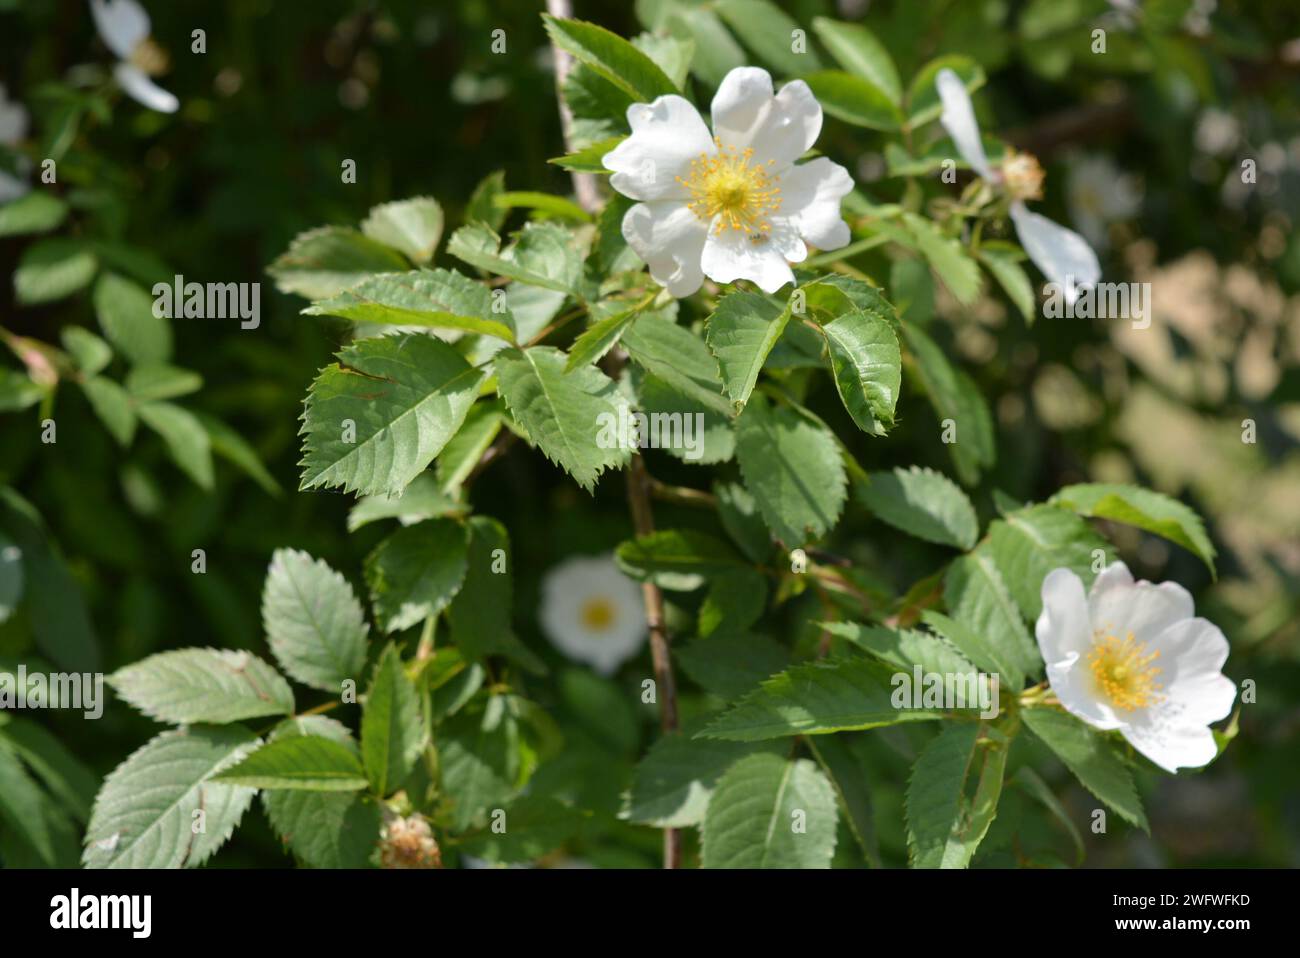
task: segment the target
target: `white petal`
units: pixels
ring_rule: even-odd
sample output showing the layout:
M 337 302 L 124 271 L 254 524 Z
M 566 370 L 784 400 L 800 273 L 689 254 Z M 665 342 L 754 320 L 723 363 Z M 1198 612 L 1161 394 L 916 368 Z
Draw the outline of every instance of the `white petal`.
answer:
M 1173 774 L 1180 767 L 1201 767 L 1211 761 L 1217 753 L 1217 745 L 1211 731 L 1203 725 L 1187 725 L 1160 721 L 1157 713 L 1153 713 L 1147 718 L 1156 720 L 1139 722 L 1126 726 L 1121 730 L 1124 737 L 1140 752 L 1153 762 Z
M 1095 589 L 1089 597 L 1089 611 L 1092 628 L 1123 638 L 1131 631 L 1136 641 L 1151 644 L 1170 626 L 1192 618 L 1194 611 L 1193 601 L 1189 593 L 1174 581 L 1155 584 L 1143 580 L 1129 584 L 1111 583 L 1107 588 Z
M 610 674 L 624 661 L 636 653 L 644 643 L 647 631 L 640 589 L 620 572 L 611 559 L 603 558 L 573 558 L 552 569 L 543 580 L 542 601 L 539 617 L 543 628 L 551 642 L 568 657 L 587 663 L 603 674 Z M 601 598 L 613 607 L 613 620 L 608 628 L 594 631 L 582 621 L 582 608 L 592 598 Z
M 1049 281 L 1061 287 L 1067 301 L 1072 303 L 1077 295 L 1076 288 L 1096 285 L 1102 273 L 1096 254 L 1083 237 L 1043 216 L 1030 211 L 1021 201 L 1011 203 L 1010 213 L 1022 245 L 1031 259 Z
M 1221 672 L 1229 652 L 1228 642 L 1218 627 L 1203 618 L 1189 618 L 1176 623 L 1162 632 L 1153 643 L 1161 654 L 1164 706 L 1179 708 L 1181 720 L 1191 724 L 1205 724 L 1223 719 L 1229 714 L 1236 697 L 1236 685 Z
M 702 263 L 704 274 L 719 283 L 729 283 L 739 279 L 751 280 L 767 293 L 774 293 L 783 286 L 795 280 L 788 260 L 798 262 L 807 257 L 807 248 L 798 237 L 795 227 L 788 221 L 773 221 L 771 233 L 762 241 L 754 242 L 744 230 L 723 229 L 719 232 L 709 231 L 703 250 Z
M 705 153 L 714 154 L 715 146 L 703 121 L 695 107 L 681 96 L 664 94 L 650 103 L 633 104 L 626 112 L 632 134 L 602 158 L 603 166 L 612 171 L 611 186 L 620 193 L 636 200 L 652 200 L 687 197 L 688 191 L 676 178 L 688 176 L 691 162 Z
M 1044 577 L 1041 587 L 1042 610 L 1036 624 L 1035 632 L 1040 652 L 1046 664 L 1064 661 L 1070 654 L 1083 655 L 1091 644 L 1091 630 L 1087 600 L 1081 578 L 1068 568 L 1056 568 Z
M 652 276 L 674 297 L 683 298 L 698 290 L 703 281 L 702 256 L 708 232 L 708 224 L 701 220 L 681 201 L 665 200 L 656 202 L 637 204 L 628 211 L 622 223 L 622 233 L 629 246 L 648 264 Z
M 824 157 L 819 157 L 809 162 L 793 167 L 780 177 L 779 186 L 781 190 L 781 215 L 792 220 L 800 235 L 808 242 L 824 250 L 832 250 L 848 244 L 850 237 L 849 228 L 841 217 L 840 200 L 853 189 L 852 179 L 845 168 Z
M 966 162 L 984 179 L 991 179 L 991 171 L 983 146 L 979 128 L 969 94 L 964 83 L 952 69 L 942 69 L 936 77 L 936 87 L 942 103 L 941 122 Z
M 150 18 L 144 8 L 135 0 L 91 0 L 92 13 L 98 32 L 110 50 L 121 59 L 128 59 L 139 43 L 148 37 L 150 30 Z
M 1124 562 L 1117 561 L 1106 567 L 1094 580 L 1090 590 L 1090 599 L 1111 588 L 1119 586 L 1131 586 L 1134 581 L 1131 573 Z
M 169 113 L 175 112 L 179 106 L 179 102 L 173 94 L 157 86 L 143 71 L 131 64 L 123 62 L 115 65 L 114 76 L 118 83 L 127 94 L 146 107 L 160 112 Z
M 1094 727 L 1104 730 L 1119 729 L 1125 724 L 1108 702 L 1099 697 L 1085 660 L 1081 655 L 1071 652 L 1064 661 L 1046 664 L 1046 672 L 1050 686 L 1064 708 Z
M 711 110 L 714 135 L 726 146 L 737 149 L 753 147 L 755 163 L 774 161 L 773 171 L 778 173 L 807 151 L 817 139 L 822 125 L 822 110 L 807 84 L 801 80 L 791 81 L 774 97 L 771 77 L 764 69 L 753 67 L 736 67 L 725 76 L 712 102 Z
M 29 115 L 25 107 L 20 103 L 6 100 L 0 87 L 0 144 L 12 145 L 23 139 L 27 134 Z

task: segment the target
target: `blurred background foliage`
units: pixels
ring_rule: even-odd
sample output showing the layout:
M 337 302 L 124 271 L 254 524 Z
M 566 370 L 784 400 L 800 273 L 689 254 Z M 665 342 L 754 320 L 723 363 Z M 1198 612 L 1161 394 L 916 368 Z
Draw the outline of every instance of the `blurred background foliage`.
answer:
M 865 22 L 886 43 L 905 79 L 939 53 L 963 53 L 981 62 L 990 80 L 976 102 L 987 130 L 1039 156 L 1048 172 L 1043 213 L 1090 233 L 1108 278 L 1152 283 L 1154 311 L 1150 330 L 1119 322 L 1043 319 L 1031 328 L 995 289 L 973 308 L 959 308 L 939 285 L 871 249 L 851 262 L 881 285 L 977 379 L 996 416 L 999 464 L 974 493 L 984 518 L 994 511 L 993 492 L 1036 501 L 1075 481 L 1136 481 L 1179 497 L 1204 514 L 1221 555 L 1217 582 L 1193 556 L 1123 526 L 1109 530 L 1137 574 L 1184 583 L 1233 643 L 1228 675 L 1258 682 L 1258 703 L 1244 708 L 1235 745 L 1207 771 L 1143 780 L 1154 833 L 1084 837 L 1089 865 L 1300 865 L 1300 299 L 1300 8 L 1275 2 L 1028 0 L 784 0 L 779 5 L 803 26 L 819 15 Z M 33 115 L 29 132 L 4 161 L 57 159 L 57 192 L 72 210 L 54 235 L 93 250 L 98 262 L 149 284 L 177 273 L 197 282 L 262 282 L 262 321 L 255 331 L 228 320 L 173 322 L 174 363 L 203 376 L 185 407 L 228 423 L 258 455 L 270 474 L 260 482 L 219 459 L 210 490 L 177 469 L 159 436 L 143 432 L 124 450 L 102 428 L 80 390 L 46 383 L 37 406 L 14 400 L 29 373 L 17 349 L 0 356 L 0 479 L 38 511 L 84 596 L 106 670 L 174 646 L 263 649 L 258 602 L 267 561 L 277 546 L 303 548 L 353 577 L 380 532 L 345 533 L 350 496 L 297 492 L 298 423 L 304 389 L 342 341 L 345 323 L 298 316 L 300 301 L 277 293 L 263 270 L 303 228 L 358 222 L 374 203 L 415 195 L 436 196 L 454 224 L 483 176 L 500 169 L 509 188 L 569 192 L 568 176 L 545 160 L 564 153 L 539 2 L 496 0 L 150 2 L 154 36 L 172 61 L 161 83 L 182 101 L 178 114 L 155 114 L 122 97 L 106 79 L 107 54 L 82 0 L 0 0 L 1 82 Z M 631 534 L 621 481 L 607 479 L 590 499 L 540 457 L 516 453 L 489 468 L 471 491 L 475 509 L 505 522 L 516 547 L 519 633 L 551 665 L 553 679 L 530 691 L 557 719 L 565 745 L 539 768 L 533 789 L 579 799 L 598 819 L 564 854 L 598 865 L 655 865 L 659 836 L 615 818 L 635 759 L 658 733 L 631 672 L 610 681 L 565 664 L 540 637 L 534 614 L 541 573 L 565 555 L 606 551 Z M 646 29 L 693 37 L 710 55 L 703 76 L 743 61 L 774 64 L 727 2 L 576 0 L 574 13 L 628 37 Z M 850 512 L 833 544 L 861 567 L 864 583 L 895 595 L 934 569 L 944 553 Z M 91 776 L 103 776 L 156 729 L 114 700 L 97 723 L 64 712 L 38 715 Z M 906 725 L 852 745 L 873 775 L 882 861 L 906 862 L 901 809 L 911 734 Z M 818 148 L 849 167 L 873 202 L 940 195 L 937 182 L 890 177 L 881 135 L 828 118 Z M 915 462 L 950 471 L 933 412 L 905 389 L 889 441 L 856 441 L 853 451 L 869 470 Z M 89 276 L 67 296 L 43 304 L 18 303 L 12 282 L 0 285 L 0 324 L 10 335 L 57 345 L 68 327 L 96 328 Z M 1034 841 L 1057 850 L 1038 860 L 1075 860 L 1060 834 L 1017 834 L 1015 801 L 1033 801 L 1033 782 L 1011 789 L 978 862 L 1007 865 L 1031 856 Z M 291 862 L 256 809 L 213 864 L 279 866 Z M 29 612 L 0 623 L 0 665 L 42 663 Z M 814 643 L 818 606 L 810 594 L 788 605 L 789 628 Z M 650 469 L 666 481 L 700 485 L 693 466 L 650 452 Z M 4 274 L 15 274 L 39 238 L 0 237 Z M 847 436 L 832 388 L 809 396 L 810 405 Z M 1067 793 L 1077 822 L 1095 803 L 1075 786 Z M 75 863 L 80 825 L 69 821 L 61 846 Z M 19 865 L 25 854 L 0 832 L 0 858 Z M 40 421 L 52 409 L 59 442 L 42 445 Z M 686 681 L 683 713 L 700 712 L 704 696 Z M 207 53 L 191 53 L 191 30 L 206 30 Z M 1107 54 L 1090 52 L 1095 28 L 1107 30 Z M 506 30 L 507 53 L 491 52 L 491 32 Z M 356 184 L 341 183 L 343 160 L 356 160 Z M 207 553 L 206 574 L 190 572 L 195 548 Z M 1242 184 L 1242 160 L 1255 160 L 1257 182 Z M 672 526 L 674 506 L 656 506 L 660 526 Z M 1254 421 L 1256 443 L 1243 442 L 1243 420 Z M 696 76 L 697 103 L 713 92 Z

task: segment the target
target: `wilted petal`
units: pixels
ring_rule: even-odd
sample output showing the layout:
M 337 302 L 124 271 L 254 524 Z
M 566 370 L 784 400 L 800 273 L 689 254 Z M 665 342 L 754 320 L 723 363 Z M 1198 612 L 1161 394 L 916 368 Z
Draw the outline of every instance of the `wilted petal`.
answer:
M 807 84 L 801 80 L 790 82 L 774 97 L 771 77 L 763 68 L 739 67 L 730 71 L 723 80 L 712 102 L 711 110 L 714 135 L 726 146 L 741 150 L 752 146 L 756 162 L 774 161 L 774 172 L 779 172 L 807 151 L 817 139 L 822 125 L 822 110 Z
M 1077 233 L 1031 211 L 1020 201 L 1011 204 L 1010 215 L 1016 226 L 1018 236 L 1027 254 L 1049 281 L 1060 286 L 1067 301 L 1072 303 L 1077 295 L 1077 288 L 1095 285 L 1100 279 L 1101 271 L 1097 256 L 1084 238 Z
M 610 183 L 615 190 L 633 199 L 649 201 L 687 197 L 688 191 L 676 178 L 688 176 L 691 162 L 705 153 L 713 153 L 715 148 L 706 127 L 696 108 L 681 96 L 665 94 L 648 104 L 638 103 L 628 107 L 627 114 L 632 134 L 602 158 L 602 164 L 613 172 Z
M 146 10 L 135 0 L 91 0 L 92 13 L 99 34 L 110 50 L 122 60 L 129 59 L 138 44 L 147 38 L 150 32 L 150 19 Z
M 942 69 L 936 77 L 936 87 L 942 103 L 940 122 L 954 142 L 963 159 L 983 178 L 991 179 L 991 170 L 983 146 L 971 99 L 964 83 L 952 69 Z
M 849 228 L 841 216 L 841 199 L 853 189 L 853 183 L 846 169 L 825 157 L 820 157 L 792 168 L 780 178 L 783 213 L 792 221 L 800 234 L 806 241 L 824 250 L 832 250 L 846 245 L 850 238 Z
M 115 65 L 114 76 L 118 83 L 127 94 L 146 107 L 160 112 L 169 113 L 176 112 L 180 103 L 174 95 L 158 86 L 140 69 L 131 64 L 123 62 Z
M 703 281 L 702 256 L 709 227 L 681 202 L 665 200 L 634 205 L 625 216 L 622 225 L 622 234 L 629 245 L 647 264 L 654 279 L 667 289 L 672 296 L 679 298 L 690 295 L 698 290 Z

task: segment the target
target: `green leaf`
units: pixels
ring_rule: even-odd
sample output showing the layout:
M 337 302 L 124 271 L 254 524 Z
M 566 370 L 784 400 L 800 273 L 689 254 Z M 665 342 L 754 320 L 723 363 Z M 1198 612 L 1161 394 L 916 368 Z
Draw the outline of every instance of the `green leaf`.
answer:
M 466 206 L 464 219 L 466 223 L 484 223 L 493 231 L 499 230 L 506 219 L 507 210 L 495 204 L 496 197 L 503 193 L 505 188 L 504 171 L 496 170 L 484 177 L 475 188 Z
M 572 344 L 566 366 L 566 372 L 597 362 L 615 345 L 631 325 L 642 313 L 645 304 L 638 304 L 630 307 L 614 309 L 590 325 Z M 603 311 L 593 307 L 593 318 Z M 602 308 L 606 304 L 596 304 Z
M 243 758 L 259 741 L 243 728 L 194 726 L 161 733 L 125 760 L 108 777 L 97 796 L 86 833 L 83 860 L 86 867 L 151 868 L 193 867 L 203 863 L 227 840 L 256 793 L 255 789 L 212 782 L 212 776 Z M 200 809 L 203 814 L 203 831 L 193 829 Z
M 1042 662 L 1036 646 L 1028 632 L 995 562 L 985 549 L 980 548 L 953 561 L 945 577 L 944 600 L 953 618 L 980 639 L 989 652 L 989 657 L 977 658 L 969 647 L 958 646 L 984 670 L 1000 672 L 1004 686 L 1018 690 L 1024 676 L 1041 674 Z
M 772 746 L 694 739 L 685 734 L 664 736 L 654 743 L 637 766 L 620 817 L 641 824 L 664 828 L 681 828 L 699 825 L 704 819 L 709 800 L 720 777 L 736 761 L 760 750 L 774 750 Z
M 992 465 L 996 458 L 991 416 L 982 395 L 964 375 L 952 365 L 939 346 L 914 324 L 905 322 L 901 326 L 907 346 L 914 360 L 913 369 L 933 407 L 942 427 L 952 426 L 954 442 L 946 443 L 960 479 L 965 485 L 973 485 L 978 481 L 981 470 Z
M 136 405 L 130 394 L 116 382 L 105 377 L 93 376 L 82 380 L 79 384 L 93 411 L 120 446 L 126 447 L 131 444 L 137 427 Z
M 496 275 L 508 277 L 527 284 L 570 293 L 578 288 L 581 272 L 581 259 L 571 232 L 558 224 L 547 222 L 529 222 L 517 233 L 515 241 L 503 249 L 498 235 L 484 224 L 475 223 L 461 227 L 450 238 L 447 251 L 462 261 Z
M 520 774 L 520 731 L 518 722 L 506 696 L 492 695 L 482 708 L 466 708 L 439 727 L 438 744 L 442 789 L 451 802 L 450 818 L 453 830 L 462 831 L 485 820 L 491 809 L 508 805 L 517 790 L 516 784 Z
M 492 336 L 512 343 L 515 337 L 508 314 L 500 314 L 505 321 L 493 317 L 493 296 L 485 286 L 454 271 L 438 269 L 372 275 L 332 297 L 316 302 L 302 310 L 302 314 L 334 316 L 357 322 L 449 329 Z
M 853 743 L 861 742 L 863 738 L 845 735 L 815 737 L 807 740 L 808 747 L 834 787 L 841 815 L 869 863 L 876 868 L 881 868 L 870 783 L 864 763 L 854 751 Z
M 986 549 L 995 561 L 1003 578 L 1025 617 L 1033 623 L 1041 611 L 1041 585 L 1045 576 L 1054 569 L 1064 567 L 1072 569 L 1088 585 L 1093 577 L 1094 552 L 1098 550 L 1104 555 L 1109 553 L 1109 544 L 1097 534 L 1085 520 L 1065 509 L 1054 505 L 1036 505 L 1010 513 L 990 525 Z
M 373 207 L 361 225 L 363 235 L 398 250 L 414 263 L 423 264 L 431 260 L 443 231 L 444 215 L 440 205 L 432 197 L 417 197 L 409 199 L 390 202 Z
M 9 743 L 0 736 L 0 822 L 21 836 L 35 850 L 45 866 L 54 867 L 56 860 L 56 853 L 44 810 L 47 798 L 37 783 L 28 773 Z
M 389 643 L 385 648 L 376 665 L 364 705 L 361 723 L 361 751 L 365 772 L 377 796 L 384 797 L 400 787 L 412 770 L 425 742 L 425 733 L 420 714 L 417 690 L 407 676 L 397 647 Z
M 403 526 L 409 526 L 427 519 L 458 515 L 464 512 L 466 507 L 455 498 L 441 491 L 433 475 L 426 472 L 415 477 L 400 495 L 392 497 L 380 495 L 363 497 L 348 513 L 347 529 L 352 532 L 376 521 L 395 519 Z
M 834 379 L 843 404 L 859 428 L 870 435 L 883 435 L 894 423 L 895 409 L 901 385 L 901 353 L 895 328 L 897 319 L 892 306 L 875 290 L 864 286 L 851 294 L 830 282 L 816 282 L 805 287 L 808 299 L 808 307 L 826 340 Z
M 804 42 L 803 53 L 792 50 L 795 31 L 800 30 L 800 25 L 770 0 L 720 0 L 714 5 L 717 12 L 745 45 L 755 52 L 759 58 L 783 74 L 800 76 L 821 67 L 821 62 L 815 51 Z
M 789 304 L 783 307 L 764 296 L 746 291 L 737 291 L 724 296 L 708 319 L 705 331 L 707 347 L 717 362 L 726 394 L 737 409 L 742 408 L 749 399 L 764 363 L 785 329 L 790 316 Z
M 159 653 L 122 668 L 108 677 L 108 682 L 117 694 L 136 709 L 158 721 L 184 725 L 199 723 L 225 724 L 255 717 L 292 714 L 294 707 L 293 694 L 288 684 L 270 665 L 247 652 L 206 648 L 188 648 Z
M 718 514 L 723 527 L 748 558 L 757 563 L 763 563 L 772 551 L 771 535 L 758 512 L 756 503 L 752 495 L 738 482 L 714 483 L 714 493 L 718 502 Z
M 1072 715 L 1053 708 L 1028 708 L 1020 712 L 1026 726 L 1047 745 L 1086 788 L 1128 822 L 1146 831 L 1149 827 L 1131 772 L 1104 736 Z
M 756 569 L 746 567 L 729 574 L 718 576 L 711 580 L 708 591 L 699 611 L 698 628 L 700 636 L 706 637 L 716 632 L 733 634 L 746 631 L 760 619 L 766 607 L 767 585 L 764 575 Z
M 569 171 L 602 174 L 611 172 L 603 166 L 602 158 L 624 140 L 626 136 L 614 136 L 590 144 L 583 149 L 555 158 L 547 161 Z
M 706 534 L 687 529 L 677 530 L 661 530 L 621 543 L 615 551 L 616 562 L 624 573 L 639 581 L 650 582 L 662 588 L 674 591 L 691 591 L 700 587 L 712 576 L 732 574 L 745 568 L 738 555 L 724 542 Z
M 271 651 L 283 669 L 294 679 L 306 685 L 337 694 L 347 680 L 357 681 L 365 664 L 368 632 L 363 610 L 347 580 L 323 561 L 297 550 L 279 548 L 272 555 L 262 594 L 262 622 Z
M 827 113 L 849 124 L 876 130 L 892 131 L 900 129 L 903 122 L 902 113 L 886 92 L 870 80 L 839 70 L 827 70 L 808 75 L 804 78 Z
M 916 246 L 958 302 L 967 305 L 973 304 L 979 296 L 981 284 L 979 271 L 975 260 L 970 257 L 960 240 L 947 236 L 926 218 L 905 211 L 901 218 L 912 237 Z
M 112 345 L 133 364 L 165 363 L 172 355 L 172 331 L 168 320 L 154 314 L 154 300 L 144 288 L 113 273 L 104 273 L 96 283 L 93 296 L 95 311 L 101 328 Z
M 631 359 L 645 370 L 682 395 L 721 415 L 730 417 L 734 410 L 723 393 L 717 363 L 702 340 L 688 329 L 665 316 L 657 313 L 649 313 L 641 316 L 622 336 L 621 343 Z
M 307 865 L 317 868 L 363 868 L 369 866 L 371 855 L 379 838 L 381 815 L 378 804 L 366 793 L 317 792 L 295 789 L 276 789 L 262 792 L 262 801 L 273 827 L 284 843 Z M 345 748 L 355 758 L 360 754 L 349 730 L 338 721 L 324 716 L 302 716 L 282 722 L 271 734 L 271 741 L 276 742 L 295 736 L 314 736 L 326 738 Z
M 190 394 L 202 388 L 203 379 L 198 373 L 163 363 L 134 366 L 128 373 L 125 382 L 126 389 L 135 399 L 143 401 L 171 399 Z
M 559 19 L 544 13 L 543 17 L 548 35 L 557 47 L 566 51 L 637 101 L 648 102 L 661 95 L 679 93 L 678 89 L 654 61 L 627 41 L 607 30 L 594 24 L 575 19 Z
M 95 253 L 80 240 L 57 237 L 40 241 L 27 248 L 13 274 L 13 285 L 17 302 L 26 306 L 58 300 L 67 297 L 89 285 L 99 266 Z
M 499 433 L 504 419 L 504 409 L 500 399 L 489 399 L 472 406 L 459 430 L 447 443 L 435 464 L 438 490 L 445 496 L 455 496 L 472 473 Z
M 0 367 L 0 412 L 9 412 L 20 411 L 40 403 L 49 392 L 47 388 L 33 381 L 27 373 Z
M 32 719 L 14 716 L 6 723 L 0 724 L 0 744 L 8 744 L 66 810 L 79 821 L 84 823 L 89 820 L 92 799 L 99 786 L 99 778 L 53 734 Z
M 844 622 L 827 622 L 819 624 L 823 630 L 843 639 L 898 670 L 911 672 L 916 665 L 921 666 L 923 674 L 958 675 L 973 672 L 976 666 L 955 646 L 941 636 L 920 630 L 891 628 Z
M 645 443 L 683 462 L 698 465 L 711 465 L 731 460 L 735 451 L 735 436 L 731 416 L 682 393 L 654 375 L 638 369 L 632 373 L 633 390 L 639 403 L 639 413 L 645 416 Z
M 1032 326 L 1037 316 L 1036 303 L 1034 290 L 1027 274 L 1020 264 L 1018 254 L 1014 251 L 986 245 L 979 248 L 978 255 L 980 260 L 994 277 L 1021 314 L 1028 326 Z
M 978 524 L 974 507 L 960 487 L 941 474 L 917 465 L 907 469 L 896 468 L 890 472 L 871 472 L 866 479 L 854 484 L 855 498 L 885 523 L 924 540 L 965 550 L 973 546 L 978 534 Z
M 583 223 L 593 222 L 594 217 L 576 203 L 561 196 L 537 191 L 512 191 L 502 193 L 493 199 L 496 204 L 506 209 L 520 208 L 536 210 L 545 215 Z
M 404 270 L 409 265 L 400 253 L 354 229 L 327 225 L 295 236 L 289 248 L 266 268 L 281 292 L 299 295 L 312 300 L 323 300 L 335 295 L 372 274 Z
M 847 71 L 869 82 L 884 93 L 890 103 L 898 105 L 902 96 L 901 82 L 894 62 L 887 49 L 864 24 L 847 23 L 816 16 L 812 22 L 814 32 L 839 64 Z
M 196 417 L 207 434 L 213 452 L 235 465 L 270 495 L 278 497 L 282 494 L 282 489 L 268 471 L 255 450 L 238 432 L 217 418 L 198 411 Z
M 741 742 L 804 734 L 812 735 L 885 726 L 910 721 L 932 720 L 943 716 L 941 711 L 896 706 L 892 701 L 891 680 L 894 670 L 880 662 L 865 658 L 846 658 L 829 661 L 817 661 L 797 665 L 768 679 L 709 725 L 699 736 Z
M 298 735 L 278 739 L 261 746 L 235 765 L 214 776 L 213 781 L 262 789 L 288 789 L 320 792 L 353 791 L 365 788 L 368 784 L 365 772 L 354 751 L 329 738 L 312 735 Z
M 1134 526 L 1164 538 L 1185 548 L 1201 559 L 1214 575 L 1216 551 L 1206 532 L 1202 520 L 1190 507 L 1162 493 L 1129 485 L 1106 483 L 1086 483 L 1065 487 L 1055 494 L 1051 501 L 1083 516 L 1106 519 Z
M 429 336 L 415 334 L 373 338 L 357 341 L 339 353 L 339 362 L 325 368 L 313 384 L 306 400 L 301 433 L 305 436 L 301 489 L 335 487 L 365 495 L 395 495 L 428 466 L 460 426 L 478 394 L 485 373 L 474 368 L 449 345 Z
M 737 761 L 719 780 L 710 799 L 701 831 L 703 868 L 829 868 L 836 843 L 837 813 L 834 789 L 815 763 L 806 759 L 789 759 L 770 753 L 760 753 Z
M 707 690 L 728 700 L 735 699 L 755 690 L 762 681 L 786 669 L 790 663 L 789 651 L 772 639 L 762 635 L 745 633 L 723 633 L 701 638 L 683 647 L 674 647 L 673 654 L 689 677 Z
M 606 430 L 601 423 L 619 423 L 620 407 L 616 405 L 617 385 L 594 366 L 583 366 L 566 375 L 567 356 L 554 347 L 533 347 L 524 351 L 508 348 L 498 353 L 495 362 L 500 392 L 513 416 L 525 433 L 551 461 L 562 467 L 589 493 L 606 468 L 621 467 L 630 459 L 630 448 L 622 448 L 615 442 L 600 443 Z
M 907 99 L 908 127 L 915 128 L 939 117 L 942 107 L 935 82 L 938 73 L 944 69 L 952 69 L 963 82 L 968 92 L 973 92 L 983 86 L 986 81 L 985 71 L 977 62 L 966 56 L 953 54 L 941 56 L 927 63 L 915 76 L 909 88 Z
M 460 589 L 467 570 L 467 529 L 455 520 L 442 518 L 428 520 L 401 529 L 382 541 L 367 557 L 364 570 L 376 619 L 386 633 L 401 631 L 440 613 L 451 601 Z
M 737 457 L 747 490 L 751 492 L 768 527 L 790 549 L 830 532 L 839 518 L 847 493 L 847 480 L 838 442 L 826 426 L 787 406 L 770 406 L 765 397 L 754 396 L 736 423 Z
M 26 612 L 37 647 L 57 664 L 70 671 L 97 672 L 100 668 L 101 654 L 80 586 L 64 562 L 34 507 L 11 489 L 0 486 L 0 528 L 20 551 L 23 567 Z
M 506 528 L 499 522 L 486 516 L 474 516 L 468 522 L 470 535 L 466 575 L 462 587 L 447 609 L 451 641 L 469 658 L 479 660 L 491 655 L 503 654 L 535 672 L 545 672 L 545 665 L 514 633 L 512 625 L 514 584 L 512 571 L 514 558 Z
M 913 767 L 906 798 L 909 856 L 912 868 L 966 868 L 995 817 L 1004 778 L 1009 739 L 987 723 L 961 723 L 948 726 L 925 748 Z
M 214 481 L 210 442 L 207 431 L 195 415 L 182 407 L 166 402 L 153 401 L 138 404 L 136 410 L 141 420 L 162 437 L 171 458 L 197 485 L 204 489 L 211 489 Z
M 709 88 L 717 88 L 730 70 L 747 64 L 748 58 L 744 50 L 735 39 L 712 8 L 707 6 L 688 6 L 674 3 L 663 5 L 663 22 L 650 24 L 652 29 L 665 28 L 675 36 L 691 38 L 694 42 L 695 50 L 690 69 Z
M 566 842 L 580 835 L 591 813 L 565 804 L 552 797 L 528 794 L 520 797 L 505 808 L 507 827 L 500 833 L 490 830 L 468 834 L 459 847 L 463 854 L 476 856 L 494 864 L 535 862 L 554 851 Z
M 8 620 L 13 614 L 22 596 L 24 588 L 23 559 L 22 549 L 2 532 L 0 532 L 0 625 Z
M 0 206 L 0 237 L 50 232 L 62 224 L 68 212 L 68 205 L 58 197 L 35 189 L 21 197 Z

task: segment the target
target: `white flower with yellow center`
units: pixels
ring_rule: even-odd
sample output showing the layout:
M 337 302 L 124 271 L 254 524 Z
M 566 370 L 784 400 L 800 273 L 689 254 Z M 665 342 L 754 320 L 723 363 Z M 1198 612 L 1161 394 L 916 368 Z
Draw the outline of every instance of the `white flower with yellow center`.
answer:
M 1068 568 L 1056 568 L 1044 578 L 1041 591 L 1043 608 L 1036 625 L 1036 635 L 1051 688 L 1064 708 L 1090 725 L 1103 730 L 1118 730 L 1140 752 L 1167 771 L 1206 765 L 1218 752 L 1209 724 L 1227 717 L 1237 694 L 1234 683 L 1221 673 L 1230 648 L 1222 632 L 1207 620 L 1195 617 L 1192 596 L 1178 584 L 1135 581 L 1122 561 L 1105 568 L 1086 595 L 1081 579 Z
M 936 76 L 936 85 L 943 107 L 940 119 L 966 163 L 984 180 L 1004 187 L 1011 199 L 1010 215 L 1024 250 L 1051 283 L 1059 285 L 1068 303 L 1074 301 L 1078 288 L 1095 285 L 1102 276 L 1096 254 L 1086 240 L 1077 233 L 1029 210 L 1023 201 L 1041 198 L 1042 169 L 1031 155 L 1010 150 L 999 168 L 994 169 L 987 158 L 969 94 L 959 76 L 950 69 L 943 69 Z
M 599 673 L 609 675 L 640 649 L 646 639 L 647 629 L 640 587 L 626 578 L 610 557 L 580 557 L 567 560 L 549 571 L 543 581 L 540 622 L 550 641 L 568 657 L 589 664 Z
M 1128 219 L 1137 213 L 1141 205 L 1141 190 L 1137 181 L 1132 175 L 1126 174 L 1105 154 L 1087 154 L 1074 157 L 1069 166 L 1067 184 L 1067 200 L 1073 222 L 1094 247 L 1104 249 L 1108 244 L 1107 228 L 1110 223 Z
M 114 67 L 114 77 L 125 92 L 146 107 L 161 112 L 171 113 L 178 109 L 180 103 L 174 95 L 156 85 L 149 77 L 166 71 L 168 64 L 166 53 L 150 38 L 151 22 L 147 11 L 135 0 L 90 0 L 92 13 L 100 36 L 106 45 L 120 60 Z
M 23 104 L 8 99 L 6 87 L 0 83 L 0 145 L 11 148 L 25 138 L 28 129 L 29 115 Z M 25 156 L 17 156 L 13 174 L 6 168 L 0 168 L 0 204 L 24 196 L 30 189 L 25 179 L 26 169 L 31 165 Z
M 808 243 L 826 251 L 846 245 L 851 235 L 840 215 L 840 201 L 853 187 L 845 168 L 822 156 L 797 166 L 794 162 L 814 144 L 822 126 L 822 110 L 806 83 L 796 79 L 775 94 L 770 74 L 760 68 L 740 67 L 728 72 L 711 103 L 712 136 L 696 108 L 681 96 L 667 95 L 627 108 L 631 135 L 602 158 L 615 190 L 639 202 L 623 217 L 622 234 L 630 246 L 648 264 L 652 277 L 677 298 L 698 291 L 705 276 L 721 284 L 748 278 L 769 294 L 795 279 L 790 265 L 808 258 Z

